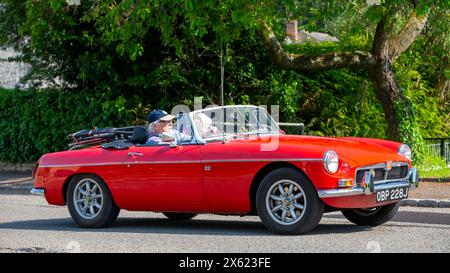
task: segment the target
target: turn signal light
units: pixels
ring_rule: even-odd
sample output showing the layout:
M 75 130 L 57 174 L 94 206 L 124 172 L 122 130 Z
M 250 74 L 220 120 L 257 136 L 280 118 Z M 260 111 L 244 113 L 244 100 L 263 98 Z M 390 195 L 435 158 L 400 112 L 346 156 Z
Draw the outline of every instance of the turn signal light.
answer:
M 351 178 L 347 179 L 342 179 L 338 180 L 338 187 L 343 188 L 349 187 L 353 187 L 354 186 L 353 179 L 349 179 Z

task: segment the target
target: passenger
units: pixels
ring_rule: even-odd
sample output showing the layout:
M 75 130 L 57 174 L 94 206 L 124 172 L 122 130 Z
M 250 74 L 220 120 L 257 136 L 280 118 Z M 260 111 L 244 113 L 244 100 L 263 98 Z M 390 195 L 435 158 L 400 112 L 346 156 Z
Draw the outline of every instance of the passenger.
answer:
M 218 135 L 218 129 L 214 126 L 212 126 L 212 120 L 208 116 L 203 113 L 199 113 L 194 116 L 194 122 L 196 126 L 197 130 L 202 138 L 207 138 L 211 136 L 215 136 Z

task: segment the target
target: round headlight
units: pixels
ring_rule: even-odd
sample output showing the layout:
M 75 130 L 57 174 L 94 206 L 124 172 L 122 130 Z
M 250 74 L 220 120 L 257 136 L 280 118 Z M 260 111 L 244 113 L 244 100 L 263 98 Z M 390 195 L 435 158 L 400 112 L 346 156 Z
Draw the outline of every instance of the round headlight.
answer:
M 331 150 L 325 153 L 323 158 L 323 162 L 325 170 L 329 173 L 332 174 L 336 173 L 339 167 L 339 159 L 337 153 Z
M 399 154 L 405 157 L 409 160 L 412 160 L 412 152 L 409 146 L 405 144 L 403 144 L 399 147 L 398 151 L 398 155 Z

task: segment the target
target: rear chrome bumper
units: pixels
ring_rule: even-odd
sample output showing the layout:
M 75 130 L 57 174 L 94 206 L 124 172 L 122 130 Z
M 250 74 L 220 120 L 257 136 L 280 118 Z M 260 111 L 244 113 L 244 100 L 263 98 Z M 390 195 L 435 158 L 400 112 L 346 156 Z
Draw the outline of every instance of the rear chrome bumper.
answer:
M 416 189 L 419 185 L 419 178 L 417 169 L 412 168 L 409 172 L 407 177 L 401 180 L 397 180 L 389 182 L 390 183 L 376 184 L 373 180 L 369 183 L 373 183 L 365 188 L 358 186 L 352 188 L 338 189 L 333 189 L 319 190 L 318 192 L 319 198 L 344 197 L 346 196 L 361 195 L 370 195 L 378 191 L 400 187 L 408 187 L 412 190 Z
M 33 188 L 30 193 L 32 194 L 30 195 L 40 196 L 44 196 L 45 194 L 45 189 L 41 189 Z

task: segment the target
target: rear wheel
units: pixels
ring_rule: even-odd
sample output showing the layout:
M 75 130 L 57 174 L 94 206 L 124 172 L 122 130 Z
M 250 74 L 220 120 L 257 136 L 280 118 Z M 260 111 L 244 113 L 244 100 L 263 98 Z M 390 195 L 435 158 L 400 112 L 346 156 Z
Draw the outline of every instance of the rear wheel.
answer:
M 387 205 L 368 209 L 361 209 L 347 210 L 341 212 L 349 221 L 358 225 L 367 226 L 377 226 L 385 223 L 392 219 L 398 211 L 400 204 L 399 202 Z
M 198 214 L 192 213 L 163 213 L 165 216 L 171 220 L 178 221 L 189 220 L 195 217 Z
M 108 188 L 102 179 L 93 175 L 80 175 L 73 178 L 69 185 L 67 195 L 67 202 L 69 211 L 74 222 L 83 227 L 96 228 L 109 226 L 111 224 L 116 220 L 120 210 L 116 205 Z
M 302 234 L 315 228 L 318 224 L 324 212 L 324 203 L 319 199 L 316 191 L 309 179 L 302 172 L 289 168 L 281 168 L 273 171 L 266 176 L 262 181 L 258 189 L 256 197 L 256 206 L 258 214 L 266 228 L 274 233 L 281 234 Z

